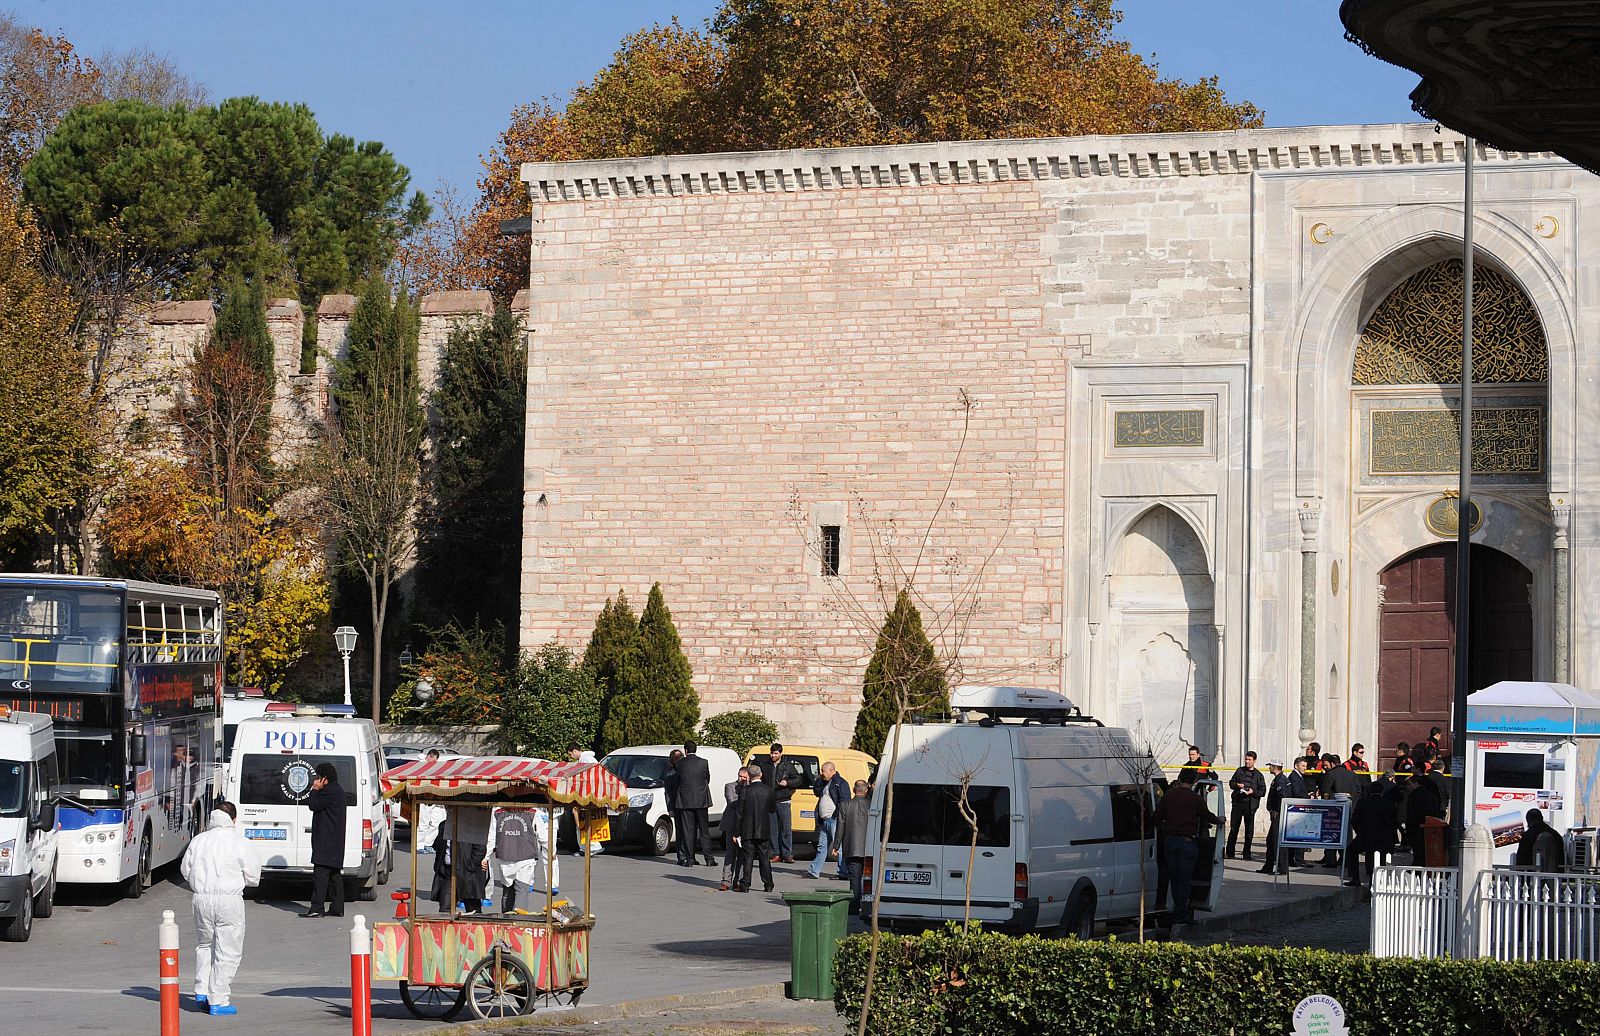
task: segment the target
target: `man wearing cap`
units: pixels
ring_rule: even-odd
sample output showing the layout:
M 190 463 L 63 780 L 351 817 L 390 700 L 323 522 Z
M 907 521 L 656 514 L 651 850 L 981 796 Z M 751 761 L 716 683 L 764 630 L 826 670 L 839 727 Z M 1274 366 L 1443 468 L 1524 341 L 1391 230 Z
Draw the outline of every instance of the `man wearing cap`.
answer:
M 345 855 L 346 793 L 338 783 L 336 770 L 332 763 L 324 762 L 317 765 L 306 802 L 311 814 L 313 882 L 312 899 L 308 909 L 301 917 L 312 918 L 325 916 L 324 907 L 327 903 L 326 916 L 343 917 L 345 891 L 342 870 Z

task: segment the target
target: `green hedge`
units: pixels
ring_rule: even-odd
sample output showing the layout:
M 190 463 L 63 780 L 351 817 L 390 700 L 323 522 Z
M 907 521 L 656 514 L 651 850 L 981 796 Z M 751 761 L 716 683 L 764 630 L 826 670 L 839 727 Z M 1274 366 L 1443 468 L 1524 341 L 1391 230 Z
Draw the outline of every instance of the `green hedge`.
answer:
M 1351 1036 L 1415 1033 L 1559 1036 L 1600 1031 L 1600 965 L 1566 962 L 1533 964 L 1387 958 L 1309 950 L 1174 944 L 1059 941 L 962 930 L 954 926 L 920 936 L 882 936 L 868 1032 L 886 1036 L 922 1036 L 929 1033 L 1015 1034 L 1104 1034 L 1108 1036 L 1282 1036 L 1290 1031 L 1292 1010 L 1303 997 L 1316 993 L 1333 995 L 1345 1008 Z M 835 960 L 836 1008 L 854 1023 L 859 1019 L 869 946 L 867 936 L 857 935 L 839 944 Z M 1307 936 L 1315 935 L 1315 920 L 1307 922 Z

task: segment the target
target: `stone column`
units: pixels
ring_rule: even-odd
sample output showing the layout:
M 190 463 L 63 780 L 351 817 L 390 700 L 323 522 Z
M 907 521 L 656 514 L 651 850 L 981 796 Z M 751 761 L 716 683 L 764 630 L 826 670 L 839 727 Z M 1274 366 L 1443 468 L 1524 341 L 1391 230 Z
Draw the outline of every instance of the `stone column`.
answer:
M 1225 647 L 1225 624 L 1217 623 L 1213 627 L 1215 636 L 1214 645 L 1214 661 L 1212 701 L 1213 740 L 1212 751 L 1214 757 L 1220 757 L 1226 741 L 1226 733 L 1227 711 L 1225 707 L 1224 675 L 1227 671 Z M 1239 745 L 1236 757 L 1242 759 L 1242 753 L 1247 750 L 1247 746 Z
M 1317 616 L 1316 590 L 1317 570 L 1317 539 L 1320 526 L 1320 501 L 1307 501 L 1297 515 L 1301 531 L 1301 639 L 1299 712 L 1300 724 L 1299 738 L 1303 742 L 1315 739 L 1316 638 Z
M 1554 599 L 1553 619 L 1554 627 L 1554 675 L 1556 682 L 1570 683 L 1570 589 L 1568 556 L 1569 552 L 1568 531 L 1571 508 L 1561 497 L 1551 502 L 1553 533 Z
M 1087 688 L 1088 706 L 1090 713 L 1105 720 L 1110 714 L 1107 683 L 1101 679 L 1100 667 L 1101 663 L 1101 644 L 1098 636 L 1101 626 L 1100 622 L 1092 620 L 1086 623 L 1089 640 L 1088 684 Z M 1116 725 L 1126 727 L 1126 722 L 1119 712 L 1114 720 Z

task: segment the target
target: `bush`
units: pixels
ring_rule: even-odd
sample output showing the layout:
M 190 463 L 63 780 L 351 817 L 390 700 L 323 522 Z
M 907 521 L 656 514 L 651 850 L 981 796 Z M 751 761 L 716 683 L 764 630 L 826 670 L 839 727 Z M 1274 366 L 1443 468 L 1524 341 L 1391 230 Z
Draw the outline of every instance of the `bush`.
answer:
M 878 954 L 869 1032 L 886 1036 L 956 1033 L 1009 1034 L 1092 1033 L 1122 1036 L 1277 1036 L 1290 1030 L 1293 1007 L 1308 994 L 1328 994 L 1343 1004 L 1350 1033 L 1493 1033 L 1508 1036 L 1544 1036 L 1589 1031 L 1600 1005 L 1600 967 L 1580 962 L 1521 963 L 1385 958 L 1313 950 L 1045 940 L 950 927 L 910 938 L 883 935 Z M 840 943 L 835 958 L 836 1007 L 853 1022 L 859 1018 L 869 947 L 867 936 L 853 936 Z
M 750 748 L 760 745 L 767 745 L 780 740 L 777 726 L 759 712 L 752 710 L 735 710 L 710 717 L 701 724 L 698 739 L 700 745 L 727 748 L 736 751 L 742 758 Z
M 567 747 L 574 742 L 587 749 L 594 747 L 600 727 L 600 694 L 591 671 L 577 663 L 570 650 L 552 642 L 523 657 L 507 701 L 497 738 L 498 752 L 555 760 L 565 760 Z
M 497 622 L 486 629 L 449 623 L 442 628 L 423 631 L 433 640 L 409 668 L 400 673 L 401 683 L 388 702 L 386 717 L 389 723 L 484 725 L 503 713 L 508 682 L 502 657 L 505 631 Z M 434 686 L 434 696 L 426 704 L 417 702 L 414 691 L 419 677 L 426 676 Z

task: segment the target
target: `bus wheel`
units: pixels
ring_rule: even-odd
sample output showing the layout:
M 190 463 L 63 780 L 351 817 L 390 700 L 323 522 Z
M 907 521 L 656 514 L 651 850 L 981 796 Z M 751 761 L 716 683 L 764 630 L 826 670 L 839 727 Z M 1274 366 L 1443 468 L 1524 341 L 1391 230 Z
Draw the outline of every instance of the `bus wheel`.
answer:
M 29 895 L 21 897 L 21 913 L 17 917 L 6 922 L 0 930 L 0 939 L 9 942 L 27 942 L 31 936 L 34 914 L 33 896 Z
M 126 880 L 125 897 L 132 899 L 139 899 L 152 884 L 151 869 L 151 840 L 148 826 L 141 837 L 138 850 L 136 874 Z

